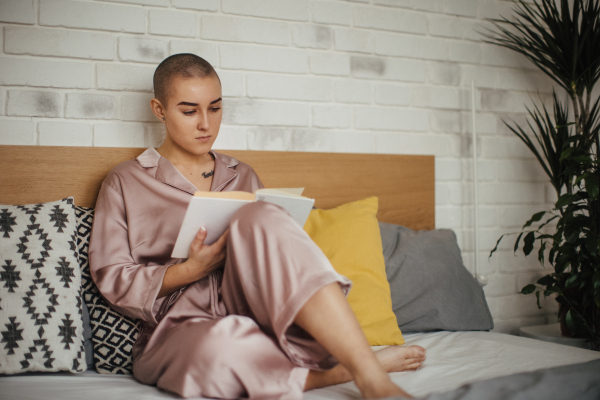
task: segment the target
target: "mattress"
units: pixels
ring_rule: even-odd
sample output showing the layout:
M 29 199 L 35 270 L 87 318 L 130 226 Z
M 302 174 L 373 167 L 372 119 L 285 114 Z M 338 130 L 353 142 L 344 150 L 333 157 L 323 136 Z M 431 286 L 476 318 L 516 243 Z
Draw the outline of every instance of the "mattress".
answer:
M 394 382 L 418 398 L 436 392 L 443 392 L 455 389 L 466 383 L 522 372 L 533 371 L 539 369 L 585 362 L 600 358 L 600 352 L 582 349 L 504 334 L 488 332 L 454 332 L 443 331 L 439 332 L 404 335 L 407 345 L 416 344 L 427 348 L 427 359 L 419 370 L 415 371 L 394 373 L 390 374 Z M 37 373 L 0 377 L 0 399 L 44 399 L 86 400 L 127 399 L 166 399 L 179 397 L 155 388 L 139 384 L 130 376 L 102 375 L 92 371 L 87 371 L 81 374 L 59 373 L 49 374 Z M 353 382 L 306 392 L 303 398 L 307 400 L 352 399 L 360 398 L 359 392 Z

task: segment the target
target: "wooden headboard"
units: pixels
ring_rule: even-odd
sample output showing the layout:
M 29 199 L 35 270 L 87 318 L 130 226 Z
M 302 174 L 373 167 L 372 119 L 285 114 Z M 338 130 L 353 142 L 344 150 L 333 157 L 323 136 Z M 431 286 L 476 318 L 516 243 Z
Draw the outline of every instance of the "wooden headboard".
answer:
M 434 170 L 434 156 L 289 152 L 243 151 L 221 151 L 253 166 L 266 187 L 305 187 L 304 195 L 316 199 L 315 207 L 330 208 L 351 201 L 371 196 L 379 196 L 379 221 L 401 224 L 414 229 L 435 229 Z M 50 146 L 0 146 L 0 204 L 29 204 L 50 201 L 73 195 L 77 205 L 93 207 L 102 181 L 111 168 L 123 161 L 134 158 L 145 150 L 137 148 L 60 147 Z

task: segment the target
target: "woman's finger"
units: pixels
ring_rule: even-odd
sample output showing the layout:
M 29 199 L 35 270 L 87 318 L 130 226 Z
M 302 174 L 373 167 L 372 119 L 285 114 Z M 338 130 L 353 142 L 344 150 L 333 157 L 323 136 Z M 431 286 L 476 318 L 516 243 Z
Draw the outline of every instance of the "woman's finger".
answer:
M 195 246 L 200 247 L 202 246 L 207 236 L 207 231 L 205 227 L 200 227 L 194 239 L 191 244 L 191 246 Z

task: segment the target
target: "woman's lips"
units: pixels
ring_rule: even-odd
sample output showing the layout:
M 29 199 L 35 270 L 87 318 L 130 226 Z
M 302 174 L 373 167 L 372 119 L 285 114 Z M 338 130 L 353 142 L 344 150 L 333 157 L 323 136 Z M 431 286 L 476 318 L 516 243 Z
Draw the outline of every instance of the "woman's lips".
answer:
M 196 140 L 198 140 L 202 142 L 206 142 L 212 137 L 210 136 L 199 136 L 201 137 L 197 137 Z

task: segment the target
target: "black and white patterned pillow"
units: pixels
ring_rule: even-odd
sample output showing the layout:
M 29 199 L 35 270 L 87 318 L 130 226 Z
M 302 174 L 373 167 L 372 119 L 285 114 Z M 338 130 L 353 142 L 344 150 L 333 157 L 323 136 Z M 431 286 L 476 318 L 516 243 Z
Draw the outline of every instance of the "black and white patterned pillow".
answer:
M 92 330 L 92 337 L 95 369 L 100 373 L 107 374 L 130 374 L 132 369 L 132 349 L 138 335 L 140 321 L 122 315 L 112 309 L 101 295 L 91 277 L 89 268 L 88 257 L 89 240 L 93 221 L 94 209 L 76 206 L 77 222 L 77 246 L 79 253 L 79 264 L 81 268 L 83 295 L 85 303 L 89 310 Z
M 83 340 L 81 287 L 81 277 L 77 259 L 75 206 L 72 197 L 53 202 L 27 205 L 0 205 L 0 374 L 12 374 L 30 371 L 60 371 L 83 372 L 86 367 Z

